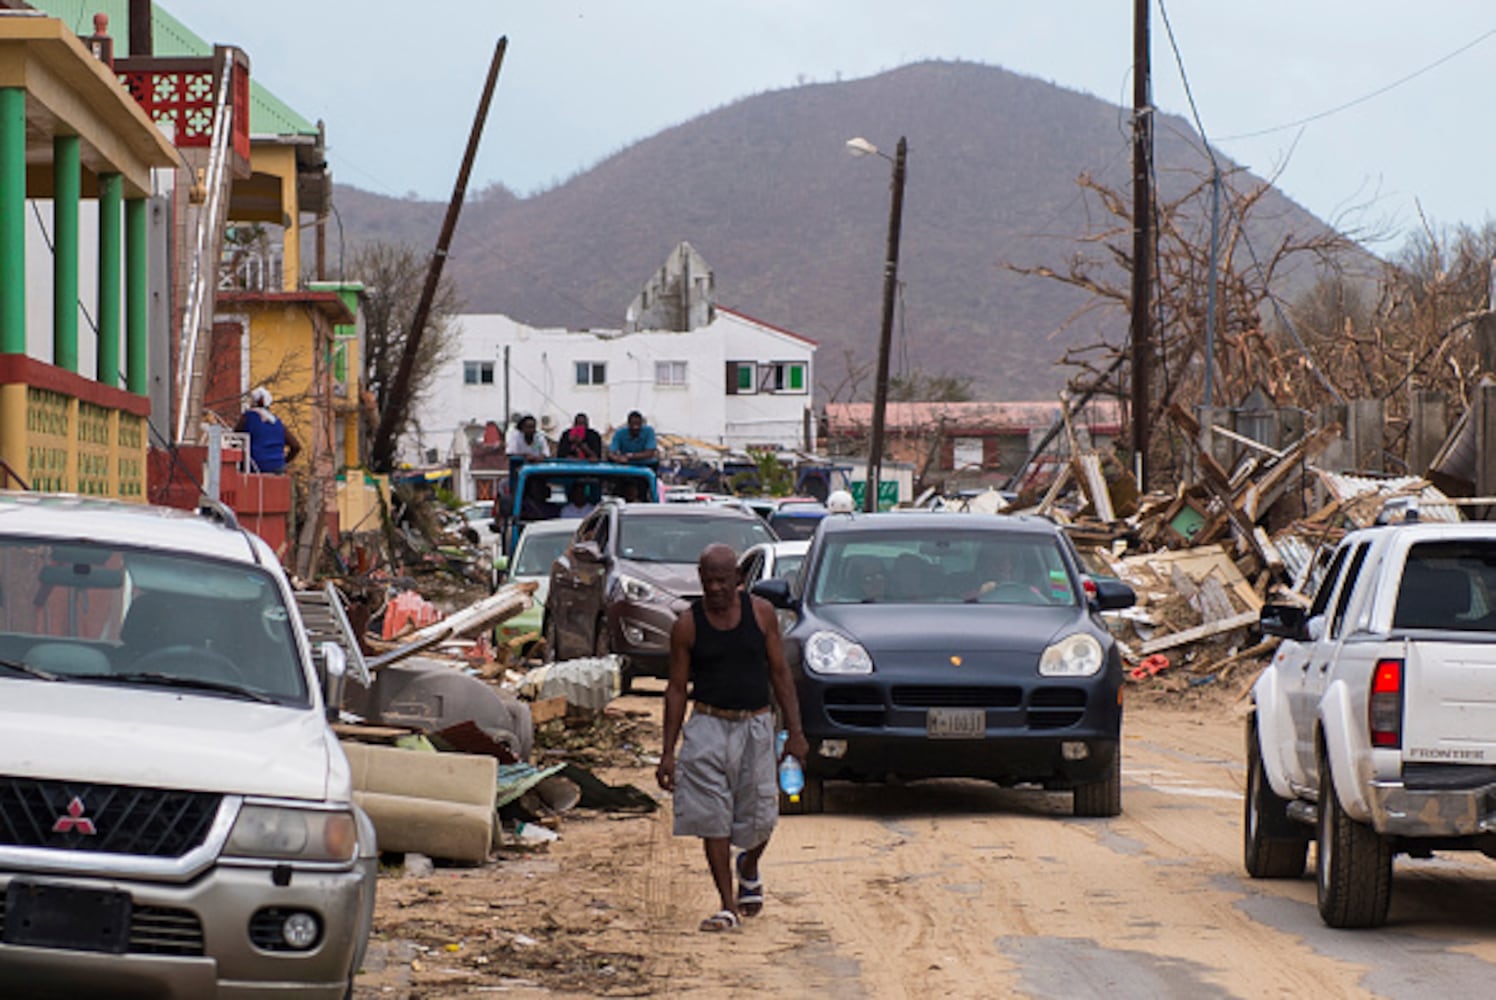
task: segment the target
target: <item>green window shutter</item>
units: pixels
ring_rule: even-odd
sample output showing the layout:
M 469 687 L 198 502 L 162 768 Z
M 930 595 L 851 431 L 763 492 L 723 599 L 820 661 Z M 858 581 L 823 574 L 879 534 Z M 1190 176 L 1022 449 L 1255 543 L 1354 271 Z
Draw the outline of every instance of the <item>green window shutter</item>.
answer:
M 754 388 L 752 369 L 747 365 L 741 363 L 737 365 L 737 387 L 739 391 L 745 391 L 752 392 Z
M 790 367 L 790 374 L 789 387 L 793 390 L 799 391 L 804 389 L 805 373 L 804 365 L 796 364 Z

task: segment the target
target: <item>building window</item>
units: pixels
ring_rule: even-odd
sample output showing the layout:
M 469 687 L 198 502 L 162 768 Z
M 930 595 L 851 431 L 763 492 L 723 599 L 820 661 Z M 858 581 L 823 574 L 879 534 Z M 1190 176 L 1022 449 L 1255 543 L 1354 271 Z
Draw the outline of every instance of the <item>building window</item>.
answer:
M 726 369 L 726 393 L 730 395 L 753 394 L 757 392 L 757 363 L 750 361 L 728 361 Z
M 464 385 L 494 385 L 494 361 L 465 361 L 464 366 Z
M 789 394 L 798 394 L 807 392 L 806 364 L 802 362 L 771 362 L 760 367 L 759 391 Z
M 579 361 L 575 363 L 575 384 L 579 386 L 596 385 L 603 385 L 606 381 L 606 362 Z
M 687 385 L 687 363 L 683 361 L 657 361 L 655 365 L 655 385 L 660 386 L 675 386 L 679 387 Z

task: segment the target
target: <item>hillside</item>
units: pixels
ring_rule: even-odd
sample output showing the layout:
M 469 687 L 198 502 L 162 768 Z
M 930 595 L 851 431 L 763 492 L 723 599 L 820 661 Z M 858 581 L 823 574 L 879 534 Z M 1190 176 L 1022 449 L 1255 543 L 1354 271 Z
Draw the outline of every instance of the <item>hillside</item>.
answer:
M 1074 183 L 1082 172 L 1125 192 L 1130 184 L 1129 113 L 1096 98 L 986 65 L 928 61 L 857 81 L 800 86 L 747 98 L 640 141 L 549 191 L 522 200 L 494 187 L 465 204 L 448 267 L 469 312 L 500 312 L 535 326 L 619 328 L 626 305 L 679 240 L 690 240 L 715 270 L 718 303 L 819 340 L 817 384 L 824 398 L 846 375 L 846 351 L 865 364 L 875 357 L 889 200 L 889 163 L 876 157 L 849 157 L 844 140 L 863 135 L 891 154 L 900 134 L 909 146 L 900 273 L 902 292 L 893 360 L 933 372 L 969 375 L 981 397 L 1032 398 L 1056 391 L 1065 375 L 1054 363 L 1068 345 L 1125 337 L 1126 316 L 1116 311 L 1061 329 L 1086 298 L 1056 283 L 1011 274 L 1002 263 L 1062 265 L 1078 248 L 1075 238 L 1102 221 Z M 391 199 L 339 185 L 335 197 L 350 249 L 363 240 L 408 241 L 425 253 L 433 246 L 446 204 Z M 1161 115 L 1156 125 L 1156 163 L 1165 195 L 1204 172 L 1204 160 L 1185 121 Z M 1323 230 L 1323 223 L 1275 193 L 1256 216 L 1266 236 Z M 490 135 L 484 141 L 524 148 L 522 137 Z

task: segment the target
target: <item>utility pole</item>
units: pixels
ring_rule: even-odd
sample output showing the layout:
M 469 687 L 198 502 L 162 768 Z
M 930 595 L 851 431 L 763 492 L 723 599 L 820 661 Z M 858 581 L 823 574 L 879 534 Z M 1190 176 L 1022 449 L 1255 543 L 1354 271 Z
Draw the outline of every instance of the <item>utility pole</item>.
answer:
M 884 276 L 882 319 L 878 355 L 866 486 L 863 507 L 865 512 L 875 512 L 881 473 L 889 375 L 889 359 L 896 291 L 907 146 L 906 138 L 901 136 L 897 144 L 893 165 L 891 202 Z
M 414 311 L 398 370 L 386 396 L 386 405 L 371 445 L 371 462 L 376 472 L 389 472 L 394 465 L 396 418 L 403 408 L 396 401 L 403 401 L 408 389 L 420 344 L 465 196 L 469 178 L 507 45 L 506 35 L 498 40 L 462 162 L 420 298 Z
M 1150 171 L 1152 156 L 1152 122 L 1150 100 L 1149 0 L 1134 0 L 1133 233 L 1130 344 L 1132 376 L 1131 410 L 1134 469 L 1139 489 L 1145 491 L 1149 487 L 1147 458 L 1150 435 L 1150 396 L 1148 383 L 1152 360 L 1150 328 L 1151 253 L 1152 235 L 1151 231 L 1152 199 Z

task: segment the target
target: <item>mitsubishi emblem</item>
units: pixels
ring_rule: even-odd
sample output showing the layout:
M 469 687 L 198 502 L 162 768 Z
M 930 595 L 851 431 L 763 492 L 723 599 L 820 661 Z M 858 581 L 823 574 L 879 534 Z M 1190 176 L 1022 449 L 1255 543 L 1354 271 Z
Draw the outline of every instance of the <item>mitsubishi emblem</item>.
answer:
M 57 816 L 51 832 L 58 833 L 76 832 L 82 835 L 95 835 L 97 832 L 93 821 L 82 814 L 87 810 L 80 797 L 74 796 L 68 805 L 66 815 Z

